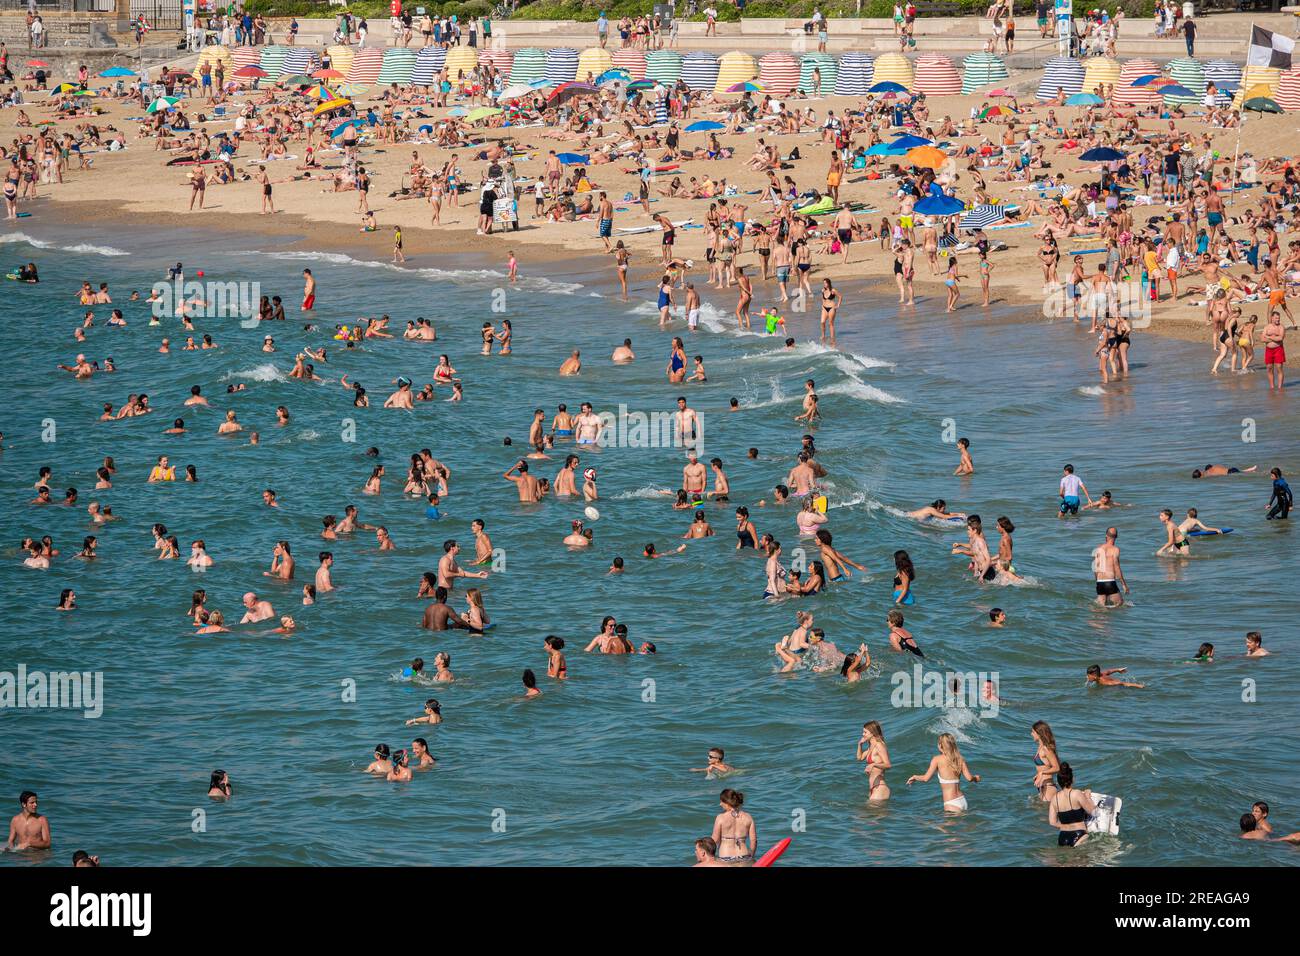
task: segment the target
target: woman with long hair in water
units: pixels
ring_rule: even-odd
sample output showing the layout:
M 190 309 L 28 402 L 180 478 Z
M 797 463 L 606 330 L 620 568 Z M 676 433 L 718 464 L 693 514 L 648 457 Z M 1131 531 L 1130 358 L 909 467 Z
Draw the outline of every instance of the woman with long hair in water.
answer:
M 979 782 L 981 776 L 972 774 L 952 735 L 948 733 L 939 734 L 937 742 L 938 752 L 931 760 L 925 775 L 912 775 L 906 780 L 909 786 L 915 781 L 927 782 L 937 774 L 941 789 L 944 811 L 948 813 L 959 813 L 968 810 L 968 803 L 960 787 L 962 777 L 970 782 Z
M 742 810 L 744 794 L 729 788 L 721 792 L 719 799 L 722 812 L 716 816 L 711 836 L 718 848 L 718 860 L 733 865 L 752 864 L 756 850 L 756 826 L 751 815 Z
M 884 779 L 884 771 L 890 769 L 892 765 L 881 726 L 878 721 L 872 720 L 864 723 L 862 735 L 857 745 L 857 760 L 866 762 L 865 772 L 869 778 L 869 800 L 873 803 L 880 803 L 888 800 L 891 795 L 891 791 Z
M 1052 731 L 1047 722 L 1041 720 L 1032 724 L 1031 735 L 1037 746 L 1035 757 L 1036 770 L 1033 780 L 1033 786 L 1038 789 L 1039 795 L 1043 802 L 1050 802 L 1056 791 L 1051 779 L 1060 769 L 1061 763 L 1057 754 L 1057 745 Z

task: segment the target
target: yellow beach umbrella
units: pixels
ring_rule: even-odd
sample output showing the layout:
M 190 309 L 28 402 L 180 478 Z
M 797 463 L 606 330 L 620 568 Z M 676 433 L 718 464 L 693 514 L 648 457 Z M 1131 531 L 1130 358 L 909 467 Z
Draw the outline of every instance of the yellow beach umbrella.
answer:
M 314 109 L 313 114 L 318 115 L 352 105 L 352 100 L 345 98 L 338 98 L 321 103 Z

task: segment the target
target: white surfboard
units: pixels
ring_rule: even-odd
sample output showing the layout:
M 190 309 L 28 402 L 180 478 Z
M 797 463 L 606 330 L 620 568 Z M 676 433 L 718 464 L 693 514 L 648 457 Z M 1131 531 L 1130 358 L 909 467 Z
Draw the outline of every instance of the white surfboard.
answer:
M 1119 818 L 1123 803 L 1122 798 L 1093 792 L 1090 795 L 1096 807 L 1096 811 L 1088 820 L 1086 826 L 1087 832 L 1100 834 L 1119 835 Z

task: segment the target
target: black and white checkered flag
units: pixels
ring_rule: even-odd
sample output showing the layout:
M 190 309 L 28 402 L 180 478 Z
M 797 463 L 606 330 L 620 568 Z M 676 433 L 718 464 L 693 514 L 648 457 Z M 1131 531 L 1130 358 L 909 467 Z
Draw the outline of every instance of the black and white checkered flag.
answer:
M 1252 30 L 1247 59 L 1247 64 L 1284 70 L 1290 69 L 1292 64 L 1292 55 L 1296 40 L 1252 24 Z

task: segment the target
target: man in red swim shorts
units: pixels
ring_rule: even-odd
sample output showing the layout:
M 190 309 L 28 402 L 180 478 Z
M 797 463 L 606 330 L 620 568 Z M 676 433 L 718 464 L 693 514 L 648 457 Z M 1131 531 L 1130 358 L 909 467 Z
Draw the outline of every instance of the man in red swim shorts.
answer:
M 303 300 L 301 308 L 302 311 L 310 311 L 314 308 L 315 298 L 315 280 L 310 269 L 303 269 L 303 275 L 305 282 L 304 287 Z
M 1270 311 L 1268 321 L 1261 334 L 1265 347 L 1265 362 L 1270 389 L 1282 389 L 1284 385 L 1284 368 L 1286 359 L 1284 345 L 1285 330 L 1282 324 L 1280 313 L 1275 309 Z

